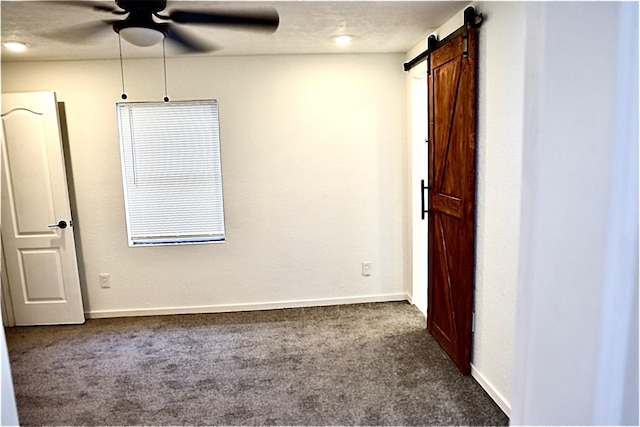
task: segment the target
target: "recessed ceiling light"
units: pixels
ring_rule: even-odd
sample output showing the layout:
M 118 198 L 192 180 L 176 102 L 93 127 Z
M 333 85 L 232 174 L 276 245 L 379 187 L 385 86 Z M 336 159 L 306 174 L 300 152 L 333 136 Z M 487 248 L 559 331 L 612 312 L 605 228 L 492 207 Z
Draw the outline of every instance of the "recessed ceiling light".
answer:
M 8 49 L 14 51 L 24 51 L 27 47 L 25 43 L 14 41 L 9 41 L 11 42 L 7 42 L 3 43 L 3 46 Z
M 343 35 L 339 35 L 332 37 L 333 41 L 339 45 L 343 45 L 343 46 L 348 44 L 353 40 L 353 36 L 344 34 Z

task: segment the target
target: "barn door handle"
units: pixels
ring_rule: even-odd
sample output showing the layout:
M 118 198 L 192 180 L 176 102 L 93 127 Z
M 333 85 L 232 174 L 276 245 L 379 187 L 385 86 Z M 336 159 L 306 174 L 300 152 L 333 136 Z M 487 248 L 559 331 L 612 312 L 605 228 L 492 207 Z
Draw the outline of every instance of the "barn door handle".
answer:
M 425 190 L 429 190 L 429 186 L 425 186 L 424 180 L 425 179 L 421 180 L 421 211 L 422 209 L 421 215 L 421 219 L 424 220 L 425 218 L 425 214 L 429 213 L 428 209 L 425 209 Z
M 56 224 L 48 225 L 48 228 L 58 228 L 63 229 L 67 228 L 68 225 L 66 221 L 65 220 L 61 220 Z

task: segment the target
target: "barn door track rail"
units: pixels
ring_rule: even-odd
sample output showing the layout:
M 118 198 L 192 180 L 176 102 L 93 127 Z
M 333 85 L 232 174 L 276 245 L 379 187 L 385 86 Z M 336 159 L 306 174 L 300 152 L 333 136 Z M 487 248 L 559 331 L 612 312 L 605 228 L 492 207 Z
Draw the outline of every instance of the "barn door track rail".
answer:
M 479 28 L 482 24 L 484 19 L 481 13 L 477 14 L 474 7 L 468 7 L 464 12 L 464 25 L 443 39 L 438 41 L 435 35 L 429 36 L 427 43 L 427 49 L 409 61 L 403 64 L 405 73 L 409 71 L 417 65 L 426 60 L 430 60 L 430 54 L 445 44 L 452 39 L 462 34 L 466 34 L 470 28 Z M 426 68 L 430 71 L 430 66 Z M 465 52 L 466 50 L 466 43 L 465 45 Z

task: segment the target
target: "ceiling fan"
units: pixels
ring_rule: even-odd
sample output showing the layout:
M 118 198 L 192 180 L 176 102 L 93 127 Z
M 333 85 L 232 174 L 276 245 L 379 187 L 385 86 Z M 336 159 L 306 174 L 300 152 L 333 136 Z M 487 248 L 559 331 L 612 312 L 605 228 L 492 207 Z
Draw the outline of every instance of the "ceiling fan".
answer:
M 216 49 L 213 45 L 193 37 L 179 29 L 177 24 L 191 24 L 223 27 L 243 30 L 273 32 L 279 27 L 279 15 L 275 9 L 262 9 L 258 11 L 234 11 L 224 12 L 184 10 L 174 9 L 166 12 L 167 0 L 115 0 L 115 6 L 82 1 L 66 1 L 65 4 L 74 6 L 89 7 L 95 10 L 124 16 L 124 19 L 115 19 L 103 20 L 90 26 L 89 31 L 85 28 L 85 32 L 97 32 L 109 26 L 124 39 L 137 46 L 152 46 L 166 39 L 173 42 L 188 52 L 199 53 L 208 52 Z

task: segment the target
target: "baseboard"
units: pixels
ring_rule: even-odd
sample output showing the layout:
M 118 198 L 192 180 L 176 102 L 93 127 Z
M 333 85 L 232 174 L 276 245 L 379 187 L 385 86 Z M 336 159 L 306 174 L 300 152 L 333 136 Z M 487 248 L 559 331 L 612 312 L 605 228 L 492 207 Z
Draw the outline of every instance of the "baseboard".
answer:
M 405 295 L 406 297 L 406 299 L 410 304 L 415 305 L 413 302 L 413 295 L 410 293 L 409 293 Z
M 91 319 L 103 318 L 163 315 L 188 314 L 215 313 L 245 311 L 270 310 L 275 309 L 338 305 L 365 303 L 377 302 L 408 301 L 410 297 L 404 293 L 398 293 L 396 294 L 387 294 L 351 297 L 286 301 L 281 301 L 261 303 L 232 304 L 197 306 L 166 307 L 162 308 L 149 308 L 114 310 L 98 310 L 85 312 L 86 318 Z
M 473 364 L 471 364 L 471 375 L 489 395 L 509 418 L 511 417 L 511 408 L 509 403 L 501 393 L 497 391 L 493 385 L 481 372 L 477 370 Z

